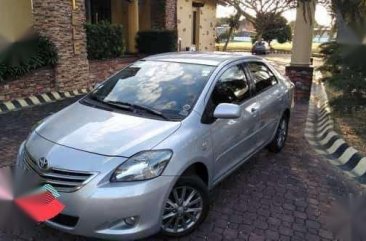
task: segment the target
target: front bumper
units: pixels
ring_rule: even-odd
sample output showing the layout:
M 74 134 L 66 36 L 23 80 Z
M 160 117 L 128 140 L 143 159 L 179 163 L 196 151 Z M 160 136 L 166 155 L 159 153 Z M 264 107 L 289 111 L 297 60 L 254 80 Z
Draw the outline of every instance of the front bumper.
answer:
M 156 233 L 160 230 L 161 214 L 164 204 L 171 189 L 176 181 L 176 177 L 172 176 L 161 176 L 151 180 L 136 182 L 110 183 L 105 171 L 103 171 L 104 175 L 100 174 L 96 175 L 92 180 L 78 190 L 70 193 L 60 192 L 61 196 L 57 199 L 64 204 L 65 208 L 60 216 L 74 217 L 75 223 L 71 224 L 63 222 L 58 222 L 58 218 L 46 222 L 46 224 L 59 230 L 73 234 L 90 237 L 105 239 L 132 240 L 146 237 Z M 20 149 L 16 166 L 20 168 L 23 160 L 22 154 L 25 145 L 23 144 Z M 129 225 L 124 222 L 124 219 L 130 217 L 137 217 L 137 221 L 135 225 Z M 27 146 L 27 150 L 38 158 L 37 153 L 39 150 L 32 152 L 32 145 Z M 81 152 L 72 149 L 68 149 L 71 160 L 75 156 L 73 152 Z M 60 152 L 54 149 L 52 155 L 46 156 L 52 160 L 52 156 Z M 64 149 L 61 152 L 65 152 L 64 147 L 56 147 Z M 110 164 L 104 163 L 104 167 Z
M 93 183 L 91 183 L 80 190 L 73 193 L 62 193 L 59 199 L 66 207 L 62 214 L 77 217 L 78 221 L 74 227 L 67 226 L 51 221 L 46 222 L 48 225 L 60 230 L 70 233 L 85 236 L 106 239 L 136 239 L 146 237 L 156 233 L 160 230 L 160 218 L 163 205 L 172 185 L 174 184 L 174 177 L 161 176 L 155 179 L 147 181 L 130 183 L 116 184 L 109 184 L 102 187 L 92 188 L 87 187 Z M 124 222 L 124 218 L 137 217 L 138 220 L 135 226 L 129 226 Z

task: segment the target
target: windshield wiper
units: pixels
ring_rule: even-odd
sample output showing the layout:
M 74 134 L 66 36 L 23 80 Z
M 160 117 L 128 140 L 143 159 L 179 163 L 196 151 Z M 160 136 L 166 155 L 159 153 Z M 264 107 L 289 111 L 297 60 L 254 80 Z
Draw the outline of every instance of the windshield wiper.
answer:
M 147 107 L 145 106 L 134 104 L 129 103 L 125 102 L 113 101 L 104 101 L 104 103 L 115 106 L 121 108 L 129 110 L 134 110 L 139 109 L 137 110 L 142 110 L 150 114 L 152 114 L 160 117 L 164 119 L 165 120 L 171 120 L 161 112 L 152 108 Z
M 111 101 L 106 101 L 99 97 L 94 95 L 90 95 L 90 98 L 96 101 L 106 104 L 110 106 L 117 107 L 117 108 L 129 111 L 132 111 L 137 109 L 142 110 L 150 114 L 152 114 L 160 117 L 165 120 L 171 120 L 161 112 L 152 108 L 140 105 L 128 103 L 129 102 Z
M 134 107 L 133 109 L 130 104 L 126 103 L 124 103 L 116 101 L 103 101 L 101 102 L 111 106 L 116 107 L 120 109 L 128 110 L 129 111 L 133 111 Z
M 146 111 L 147 112 L 154 115 L 159 116 L 165 120 L 170 120 L 170 118 L 169 118 L 161 112 L 152 108 L 140 105 L 132 104 L 131 107 Z

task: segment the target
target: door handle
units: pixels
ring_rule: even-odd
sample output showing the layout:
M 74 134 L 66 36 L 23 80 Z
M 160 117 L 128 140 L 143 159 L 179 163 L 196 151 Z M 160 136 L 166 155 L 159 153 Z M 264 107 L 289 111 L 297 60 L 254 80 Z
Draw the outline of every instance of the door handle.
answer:
M 252 107 L 251 110 L 252 114 L 253 113 L 257 112 L 258 108 Z

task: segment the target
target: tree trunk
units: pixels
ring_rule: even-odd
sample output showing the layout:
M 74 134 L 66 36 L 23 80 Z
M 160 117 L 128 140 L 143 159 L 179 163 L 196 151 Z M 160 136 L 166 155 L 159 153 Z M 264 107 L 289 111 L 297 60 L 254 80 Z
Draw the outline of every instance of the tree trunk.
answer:
M 355 32 L 347 23 L 343 17 L 339 9 L 337 9 L 336 14 L 337 35 L 337 39 L 335 40 L 339 43 L 346 44 L 359 44 L 363 42 L 359 40 L 356 33 Z
M 263 37 L 261 36 L 263 36 L 263 32 L 261 31 L 257 31 L 257 41 L 261 41 Z
M 224 46 L 223 51 L 227 51 L 227 48 L 230 41 L 232 37 L 234 30 L 234 29 L 232 26 L 229 31 L 229 34 Z

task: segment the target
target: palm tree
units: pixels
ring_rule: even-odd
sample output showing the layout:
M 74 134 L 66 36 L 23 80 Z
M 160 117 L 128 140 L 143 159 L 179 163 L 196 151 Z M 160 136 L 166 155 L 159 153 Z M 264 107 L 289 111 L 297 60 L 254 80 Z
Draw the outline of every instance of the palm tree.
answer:
M 237 15 L 232 15 L 229 19 L 228 21 L 230 29 L 229 28 L 229 33 L 227 37 L 227 39 L 224 46 L 223 51 L 226 51 L 229 43 L 232 38 L 234 31 L 238 29 L 240 25 L 240 18 L 241 14 L 239 13 L 235 14 Z

